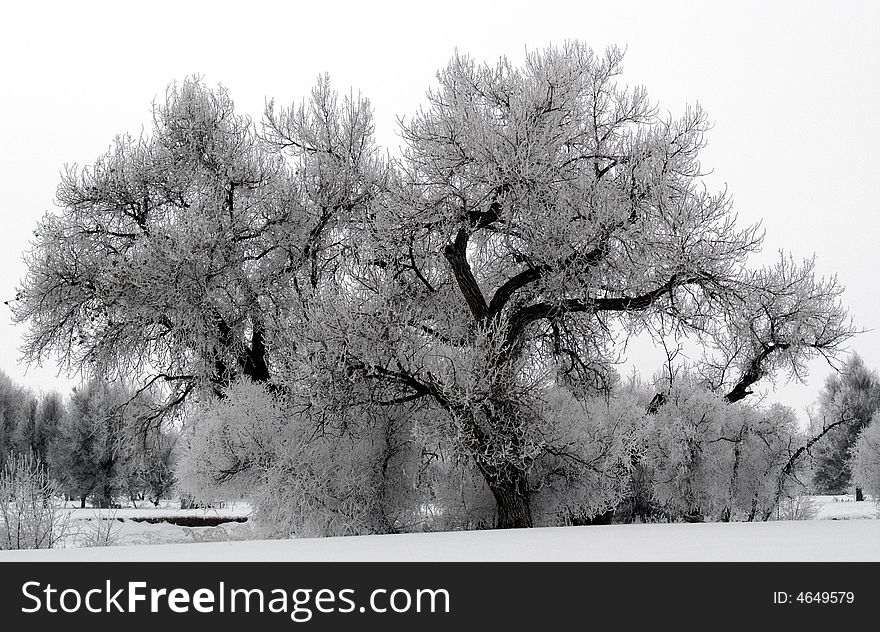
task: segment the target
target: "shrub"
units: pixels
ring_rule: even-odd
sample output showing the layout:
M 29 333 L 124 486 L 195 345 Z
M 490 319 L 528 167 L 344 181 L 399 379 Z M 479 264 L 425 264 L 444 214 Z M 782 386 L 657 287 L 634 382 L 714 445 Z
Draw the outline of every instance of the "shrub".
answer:
M 542 416 L 550 421 L 544 429 L 545 445 L 543 453 L 534 466 L 532 485 L 537 491 L 533 499 L 533 515 L 536 525 L 547 526 L 586 523 L 615 507 L 625 497 L 633 464 L 632 457 L 640 421 L 644 416 L 644 410 L 628 393 L 608 398 L 596 396 L 579 399 L 566 389 L 557 388 L 550 390 L 544 403 L 547 412 Z
M 30 454 L 19 454 L 8 460 L 0 475 L 0 549 L 28 549 L 51 548 L 56 545 L 64 534 L 67 524 L 66 515 L 62 516 L 54 500 L 58 493 L 57 486 L 50 480 L 46 471 L 39 459 Z
M 773 517 L 777 520 L 813 520 L 817 518 L 819 511 L 817 504 L 810 496 L 804 495 L 783 498 L 777 507 Z
M 667 403 L 655 414 L 647 416 L 643 437 L 642 462 L 650 477 L 654 498 L 669 520 L 711 520 L 754 519 L 771 515 L 779 498 L 794 496 L 803 464 L 799 464 L 789 473 L 784 466 L 802 440 L 798 435 L 795 416 L 790 409 L 776 405 L 765 411 L 743 403 L 728 404 L 720 396 L 685 380 L 670 391 Z
M 121 527 L 117 522 L 115 509 L 105 513 L 98 509 L 92 512 L 92 519 L 79 520 L 79 527 L 74 538 L 75 545 L 82 548 L 114 546 L 118 544 Z
M 224 399 L 214 401 L 196 414 L 182 437 L 182 451 L 178 473 L 180 491 L 207 505 L 221 498 L 247 498 L 255 507 L 254 525 L 267 537 L 346 535 L 411 531 L 420 520 L 417 481 L 420 454 L 406 419 L 395 415 L 393 410 L 377 410 L 365 407 L 343 423 L 322 426 L 309 414 L 291 409 L 258 384 L 242 380 L 229 388 Z

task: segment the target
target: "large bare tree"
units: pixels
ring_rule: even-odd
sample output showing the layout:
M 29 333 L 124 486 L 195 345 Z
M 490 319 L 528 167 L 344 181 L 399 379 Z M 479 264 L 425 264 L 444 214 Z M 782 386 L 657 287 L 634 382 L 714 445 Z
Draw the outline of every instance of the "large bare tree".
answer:
M 579 43 L 530 54 L 522 68 L 504 60 L 491 67 L 458 55 L 438 76 L 440 85 L 428 94 L 428 106 L 402 125 L 407 150 L 399 160 L 393 190 L 376 202 L 352 252 L 348 282 L 321 316 L 323 345 L 335 334 L 333 360 L 346 380 L 355 375 L 386 387 L 381 402 L 430 402 L 447 413 L 447 433 L 482 473 L 497 502 L 499 527 L 531 526 L 532 467 L 544 455 L 565 453 L 565 447 L 548 442 L 550 419 L 542 418 L 541 393 L 552 383 L 588 390 L 606 386 L 617 348 L 630 336 L 644 330 L 689 337 L 703 344 L 707 354 L 702 366 L 706 380 L 730 402 L 741 400 L 758 380 L 786 368 L 798 376 L 806 360 L 818 354 L 833 356 L 851 333 L 836 281 L 816 279 L 811 261 L 798 264 L 783 256 L 776 266 L 750 271 L 746 258 L 760 248 L 761 236 L 756 226 L 737 227 L 726 193 L 708 193 L 702 182 L 698 156 L 709 124 L 703 110 L 689 107 L 679 119 L 661 117 L 642 88 L 628 89 L 618 83 L 623 53 L 613 48 L 599 55 Z
M 609 386 L 617 353 L 627 338 L 644 330 L 690 337 L 705 346 L 705 378 L 732 403 L 746 396 L 755 382 L 786 367 L 797 375 L 815 354 L 834 355 L 851 333 L 836 281 L 816 279 L 812 262 L 797 264 L 783 257 L 777 266 L 751 271 L 745 263 L 762 243 L 757 226 L 737 227 L 727 195 L 704 188 L 698 158 L 709 123 L 700 107 L 688 108 L 680 118 L 662 117 L 642 89 L 620 85 L 622 53 L 614 47 L 599 55 L 578 42 L 529 54 L 520 68 L 505 59 L 490 67 L 457 55 L 441 73 L 424 109 L 402 123 L 403 155 L 384 158 L 375 146 L 370 105 L 362 98 L 337 99 L 324 78 L 301 107 L 268 108 L 261 130 L 234 112 L 225 91 L 211 92 L 195 80 L 171 90 L 148 139 L 123 139 L 92 168 L 67 172 L 58 191 L 61 211 L 44 217 L 28 259 L 29 271 L 13 304 L 16 318 L 31 325 L 24 352 L 33 360 L 57 352 L 70 368 L 96 364 L 106 372 L 180 384 L 170 402 L 179 401 L 201 382 L 220 392 L 237 374 L 270 383 L 306 404 L 309 411 L 339 414 L 364 403 L 434 409 L 437 428 L 481 474 L 496 500 L 498 527 L 530 526 L 534 464 L 543 457 L 579 459 L 554 434 L 542 397 L 551 384 L 586 393 Z

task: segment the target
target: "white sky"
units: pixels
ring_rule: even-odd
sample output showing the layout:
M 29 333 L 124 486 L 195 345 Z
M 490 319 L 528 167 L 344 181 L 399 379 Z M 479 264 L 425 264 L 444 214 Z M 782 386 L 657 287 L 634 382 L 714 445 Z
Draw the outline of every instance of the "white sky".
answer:
M 286 104 L 306 97 L 318 74 L 327 70 L 337 90 L 359 89 L 374 105 L 380 142 L 397 145 L 395 117 L 415 112 L 438 71 L 457 49 L 482 61 L 494 61 L 502 54 L 519 59 L 526 50 L 576 37 L 599 49 L 614 43 L 627 48 L 624 81 L 647 86 L 650 98 L 675 115 L 688 103 L 701 102 L 715 124 L 701 158 L 713 187 L 728 186 L 741 222 L 763 221 L 767 261 L 782 247 L 800 258 L 817 254 L 820 274 L 836 274 L 847 289 L 844 298 L 859 328 L 877 327 L 880 303 L 876 290 L 880 256 L 873 243 L 880 238 L 880 197 L 876 192 L 880 162 L 880 39 L 875 35 L 880 18 L 879 2 L 592 2 L 503 2 L 440 0 L 432 3 L 382 2 L 262 2 L 176 2 L 141 3 L 14 3 L 5 7 L 0 27 L 0 182 L 3 191 L 0 298 L 11 298 L 25 271 L 20 256 L 39 217 L 50 208 L 64 163 L 91 163 L 108 148 L 115 134 L 149 128 L 151 101 L 162 96 L 168 83 L 198 72 L 209 84 L 224 83 L 240 111 L 259 119 L 266 96 Z M 26 368 L 18 364 L 22 330 L 13 326 L 7 309 L 0 304 L 0 368 L 17 381 L 39 390 L 66 389 L 73 383 L 51 366 Z M 816 361 L 807 386 L 779 384 L 772 398 L 803 411 L 814 399 L 829 369 Z M 869 330 L 851 343 L 871 367 L 880 368 L 880 333 Z M 635 345 L 629 354 L 649 376 L 660 364 L 647 345 Z

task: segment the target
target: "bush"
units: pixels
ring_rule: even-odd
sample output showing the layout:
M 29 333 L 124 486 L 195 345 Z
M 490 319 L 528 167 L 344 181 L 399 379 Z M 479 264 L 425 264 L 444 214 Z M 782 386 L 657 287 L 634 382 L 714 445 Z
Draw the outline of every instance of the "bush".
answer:
M 39 459 L 30 454 L 19 454 L 8 460 L 0 476 L 0 549 L 30 549 L 51 548 L 56 545 L 63 535 L 67 525 L 66 516 L 62 517 L 54 500 L 58 493 L 58 488 L 49 478 L 45 469 Z
M 118 544 L 121 527 L 117 522 L 115 509 L 105 513 L 98 509 L 93 512 L 91 519 L 80 520 L 74 538 L 75 545 L 82 548 L 91 547 L 103 547 L 114 546 Z
M 647 470 L 653 492 L 653 497 L 669 520 L 752 520 L 771 515 L 779 498 L 796 495 L 797 480 L 802 468 L 800 464 L 790 473 L 784 472 L 784 466 L 802 440 L 798 435 L 795 416 L 791 410 L 778 405 L 764 411 L 743 403 L 727 404 L 722 397 L 695 384 L 684 381 L 669 393 L 667 403 L 654 414 L 648 416 L 642 439 L 642 464 Z
M 775 520 L 813 520 L 818 517 L 819 509 L 815 501 L 810 496 L 802 495 L 784 498 L 777 507 L 774 516 Z
M 617 506 L 627 493 L 633 464 L 632 457 L 639 424 L 645 415 L 644 410 L 629 393 L 609 398 L 598 396 L 579 399 L 566 389 L 556 387 L 547 394 L 543 418 L 550 420 L 544 429 L 546 444 L 542 456 L 537 460 L 532 475 L 532 485 L 537 491 L 533 498 L 533 515 L 536 526 L 550 526 L 588 523 Z
M 288 441 L 278 459 L 266 471 L 266 479 L 251 496 L 256 508 L 256 525 L 275 530 L 267 535 L 306 537 L 390 533 L 410 531 L 419 523 L 417 490 L 414 482 L 417 467 L 416 458 L 406 441 L 406 431 L 389 418 L 365 420 L 369 425 L 359 430 L 308 437 L 310 422 L 301 419 L 294 427 L 295 439 Z
M 244 380 L 229 387 L 224 398 L 206 406 L 192 418 L 189 429 L 182 437 L 183 450 L 178 473 L 180 491 L 207 505 L 221 498 L 247 498 L 255 508 L 254 525 L 267 537 L 298 537 L 384 533 L 413 530 L 420 520 L 417 481 L 420 455 L 405 417 L 396 417 L 393 410 L 362 409 L 345 423 L 323 426 L 307 413 L 291 410 L 259 385 Z

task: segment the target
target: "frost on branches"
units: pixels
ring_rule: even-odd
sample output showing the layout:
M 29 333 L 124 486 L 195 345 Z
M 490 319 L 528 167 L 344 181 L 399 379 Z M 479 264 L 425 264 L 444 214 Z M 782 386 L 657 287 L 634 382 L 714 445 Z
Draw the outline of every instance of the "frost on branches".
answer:
M 622 53 L 614 47 L 599 55 L 578 42 L 531 53 L 520 68 L 505 59 L 488 66 L 458 55 L 441 71 L 424 108 L 402 123 L 403 153 L 387 156 L 374 144 L 371 106 L 361 97 L 338 98 L 323 77 L 303 105 L 284 108 L 270 103 L 260 126 L 237 114 L 224 90 L 212 91 L 192 79 L 170 90 L 150 136 L 137 141 L 124 137 L 91 168 L 69 170 L 59 189 L 59 212 L 46 216 L 38 228 L 13 313 L 31 327 L 25 351 L 35 360 L 55 352 L 72 368 L 86 367 L 163 387 L 169 407 L 197 397 L 219 411 L 192 418 L 196 447 L 218 441 L 197 428 L 241 420 L 237 378 L 265 384 L 265 396 L 282 406 L 265 441 L 273 462 L 224 460 L 241 452 L 236 441 L 203 451 L 212 480 L 231 463 L 238 478 L 247 468 L 310 509 L 321 531 L 398 529 L 442 504 L 445 475 L 471 486 L 453 504 L 490 497 L 497 527 L 527 527 L 553 516 L 567 520 L 603 511 L 620 500 L 632 463 L 635 409 L 618 398 L 614 364 L 627 338 L 644 331 L 696 340 L 705 348 L 704 378 L 724 404 L 741 401 L 757 381 L 784 369 L 798 376 L 809 357 L 834 355 L 851 333 L 836 281 L 816 279 L 811 261 L 750 270 L 746 259 L 761 246 L 757 227 L 737 225 L 725 192 L 711 193 L 704 188 L 698 156 L 710 123 L 698 106 L 675 118 L 662 116 L 643 90 L 621 84 Z M 413 455 L 400 456 L 405 487 L 428 494 L 408 509 L 375 498 L 364 470 L 376 455 L 357 452 L 393 418 L 393 444 L 412 442 Z M 311 504 L 316 481 L 332 485 L 333 508 Z M 726 478 L 731 512 L 744 491 Z M 345 514 L 344 527 L 334 528 L 333 517 Z M 242 441 L 264 436 L 260 426 Z M 338 486 L 347 475 L 353 487 Z
M 875 413 L 870 423 L 861 431 L 855 444 L 852 449 L 850 465 L 854 481 L 877 501 L 880 497 L 880 414 Z
M 781 499 L 795 496 L 805 490 L 805 461 L 795 460 L 791 472 L 782 472 L 803 442 L 793 410 L 777 405 L 763 411 L 747 405 L 726 403 L 721 396 L 687 380 L 670 389 L 667 403 L 654 414 L 647 415 L 643 434 L 640 438 L 640 463 L 646 472 L 659 515 L 671 521 L 688 520 L 753 520 L 767 519 Z

